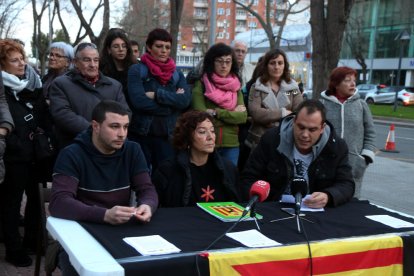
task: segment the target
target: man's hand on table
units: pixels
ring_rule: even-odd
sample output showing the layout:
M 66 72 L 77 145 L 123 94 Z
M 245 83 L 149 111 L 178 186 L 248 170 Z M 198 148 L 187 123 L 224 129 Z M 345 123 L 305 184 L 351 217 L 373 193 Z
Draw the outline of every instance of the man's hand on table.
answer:
M 310 197 L 305 200 L 304 199 L 304 203 L 307 207 L 314 208 L 324 208 L 328 202 L 328 198 L 329 199 L 327 194 L 322 192 L 313 192 Z
M 110 209 L 107 209 L 104 216 L 104 221 L 111 224 L 122 224 L 128 222 L 132 216 L 136 215 L 137 208 L 133 207 L 117 206 L 115 206 Z
M 152 216 L 152 211 L 150 206 L 145 204 L 143 204 L 138 207 L 137 207 L 135 215 L 138 220 L 144 222 L 149 222 Z

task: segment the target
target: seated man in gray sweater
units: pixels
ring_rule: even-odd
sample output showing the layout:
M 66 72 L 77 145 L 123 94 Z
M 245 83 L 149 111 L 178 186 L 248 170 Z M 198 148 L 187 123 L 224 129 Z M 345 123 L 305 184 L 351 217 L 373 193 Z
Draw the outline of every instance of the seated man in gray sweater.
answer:
M 158 196 L 150 178 L 147 165 L 139 144 L 126 140 L 129 121 L 128 112 L 124 105 L 110 100 L 104 100 L 93 109 L 91 127 L 78 135 L 73 144 L 69 145 L 61 151 L 56 161 L 53 177 L 52 194 L 49 209 L 52 216 L 67 219 L 100 223 L 119 224 L 124 223 L 133 218 L 143 222 L 149 222 L 158 205 Z M 73 269 L 70 265 L 66 253 L 62 250 L 59 256 L 59 265 L 62 272 Z M 137 205 L 130 207 L 130 201 L 131 191 L 135 191 Z

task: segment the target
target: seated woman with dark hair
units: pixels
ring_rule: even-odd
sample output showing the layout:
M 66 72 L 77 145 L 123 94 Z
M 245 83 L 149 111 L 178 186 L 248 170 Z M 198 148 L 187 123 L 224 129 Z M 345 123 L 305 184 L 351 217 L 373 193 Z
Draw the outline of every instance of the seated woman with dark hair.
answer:
M 236 167 L 229 161 L 221 157 L 215 150 L 215 142 L 216 136 L 214 130 L 213 119 L 211 115 L 205 112 L 197 111 L 193 110 L 185 113 L 180 117 L 175 128 L 173 138 L 173 144 L 176 151 L 175 157 L 164 161 L 153 174 L 152 180 L 157 190 L 161 207 L 170 207 L 193 206 L 198 202 L 241 201 L 238 183 L 238 173 Z

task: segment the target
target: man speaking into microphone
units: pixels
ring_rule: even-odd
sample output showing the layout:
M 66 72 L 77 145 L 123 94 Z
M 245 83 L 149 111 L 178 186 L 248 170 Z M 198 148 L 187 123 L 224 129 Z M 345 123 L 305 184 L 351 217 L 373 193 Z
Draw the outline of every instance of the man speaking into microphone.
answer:
M 256 180 L 261 179 L 270 183 L 270 192 L 267 200 L 279 200 L 282 194 L 290 192 L 290 183 L 295 179 L 304 179 L 308 184 L 308 191 L 311 196 L 303 202 L 310 208 L 322 208 L 326 206 L 337 206 L 347 202 L 352 198 L 355 186 L 348 160 L 348 149 L 346 143 L 334 133 L 334 128 L 326 121 L 324 105 L 317 100 L 307 100 L 300 104 L 296 112 L 282 119 L 278 128 L 271 129 L 264 134 L 255 150 L 251 153 L 241 177 L 243 194 L 247 200 L 249 193 L 249 189 Z

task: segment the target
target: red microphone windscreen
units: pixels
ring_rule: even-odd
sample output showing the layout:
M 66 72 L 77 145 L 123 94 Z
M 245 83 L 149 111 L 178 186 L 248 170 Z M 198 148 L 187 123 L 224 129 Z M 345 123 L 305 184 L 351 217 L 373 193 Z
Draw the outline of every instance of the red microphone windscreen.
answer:
M 268 182 L 261 180 L 259 180 L 252 184 L 250 191 L 250 197 L 256 195 L 258 196 L 258 200 L 259 202 L 263 202 L 268 196 L 270 191 L 270 185 Z

